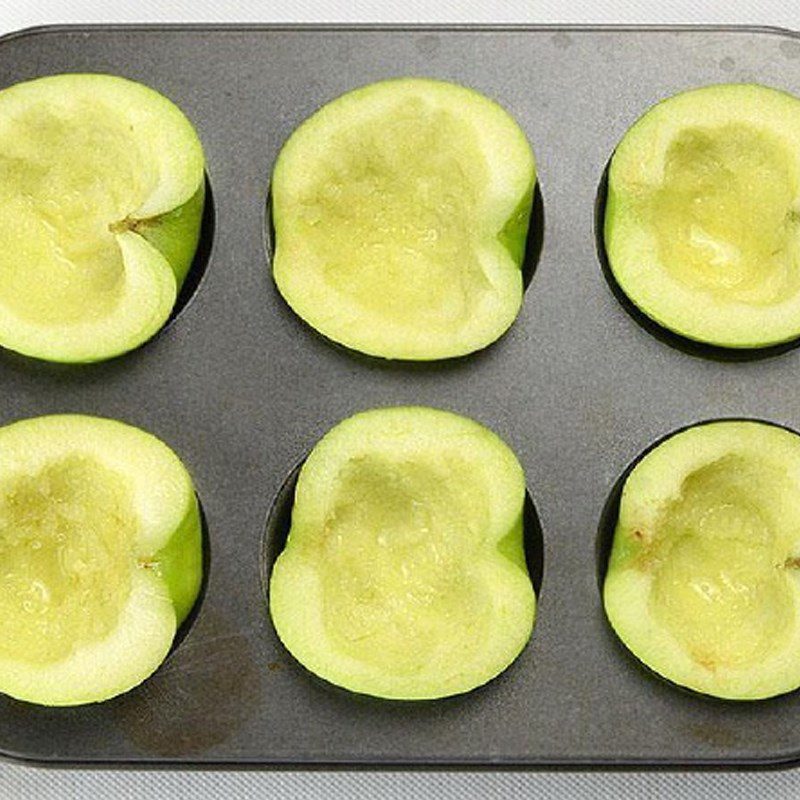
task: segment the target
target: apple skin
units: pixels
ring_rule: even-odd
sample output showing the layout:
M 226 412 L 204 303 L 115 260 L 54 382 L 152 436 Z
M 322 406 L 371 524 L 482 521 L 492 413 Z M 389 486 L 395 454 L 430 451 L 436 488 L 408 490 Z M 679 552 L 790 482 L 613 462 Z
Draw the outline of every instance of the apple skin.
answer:
M 193 196 L 183 205 L 159 217 L 148 224 L 142 224 L 137 231 L 164 255 L 174 273 L 178 293 L 192 265 L 200 239 L 205 199 L 205 181 L 203 181 Z
M 528 236 L 531 224 L 535 222 L 532 218 L 533 201 L 537 183 L 535 175 L 534 180 L 523 194 L 518 205 L 498 235 L 499 241 L 505 246 L 513 260 L 522 270 L 524 263 Z
M 178 627 L 184 622 L 194 606 L 201 589 L 203 578 L 203 562 L 202 517 L 196 495 L 192 493 L 184 518 L 163 548 L 156 552 L 154 560 L 157 564 L 157 572 L 166 584 L 174 607 Z

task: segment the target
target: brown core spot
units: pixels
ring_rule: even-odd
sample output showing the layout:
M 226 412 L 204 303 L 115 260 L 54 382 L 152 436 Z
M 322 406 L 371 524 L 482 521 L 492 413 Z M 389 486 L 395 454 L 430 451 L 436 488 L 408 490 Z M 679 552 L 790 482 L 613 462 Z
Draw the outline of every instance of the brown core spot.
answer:
M 713 658 L 706 654 L 702 653 L 695 653 L 692 654 L 693 660 L 701 666 L 711 672 L 715 672 L 717 665 Z

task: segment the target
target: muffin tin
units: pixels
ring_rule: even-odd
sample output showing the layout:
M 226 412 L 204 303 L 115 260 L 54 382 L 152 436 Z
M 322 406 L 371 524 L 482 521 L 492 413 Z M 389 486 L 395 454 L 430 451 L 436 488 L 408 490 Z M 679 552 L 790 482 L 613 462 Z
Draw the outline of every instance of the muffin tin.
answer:
M 630 124 L 654 101 L 688 87 L 723 81 L 756 81 L 800 93 L 800 39 L 788 32 L 764 29 L 190 27 L 65 27 L 25 31 L 0 40 L 0 86 L 58 71 L 104 71 L 140 80 L 172 98 L 196 124 L 206 150 L 211 197 L 195 279 L 175 318 L 154 340 L 131 354 L 97 365 L 67 368 L 0 353 L 1 422 L 45 413 L 74 411 L 114 417 L 154 432 L 174 448 L 193 473 L 207 524 L 207 580 L 199 605 L 164 666 L 142 686 L 102 705 L 48 710 L 0 697 L 0 751 L 11 757 L 53 763 L 388 767 L 727 766 L 791 764 L 800 760 L 800 692 L 763 702 L 736 704 L 689 694 L 649 674 L 618 644 L 603 615 L 599 584 L 618 478 L 638 455 L 665 434 L 700 420 L 732 416 L 762 418 L 800 430 L 799 350 L 740 355 L 735 364 L 716 352 L 660 335 L 618 302 L 604 273 L 594 220 L 602 211 L 603 172 L 613 148 Z M 542 579 L 534 637 L 519 659 L 495 681 L 467 695 L 424 704 L 380 701 L 339 691 L 305 672 L 279 644 L 268 617 L 265 580 L 286 531 L 293 474 L 315 441 L 339 420 L 362 408 L 411 403 L 449 408 L 491 426 L 515 451 L 524 467 L 542 531 L 529 508 L 529 559 Z M 290 311 L 271 282 L 269 264 L 271 237 L 265 218 L 271 167 L 283 140 L 320 104 L 360 84 L 406 73 L 447 79 L 473 86 L 507 107 L 529 136 L 537 157 L 541 191 L 527 267 L 530 278 L 519 319 L 499 342 L 470 357 L 432 364 L 391 363 L 356 355 L 324 341 Z

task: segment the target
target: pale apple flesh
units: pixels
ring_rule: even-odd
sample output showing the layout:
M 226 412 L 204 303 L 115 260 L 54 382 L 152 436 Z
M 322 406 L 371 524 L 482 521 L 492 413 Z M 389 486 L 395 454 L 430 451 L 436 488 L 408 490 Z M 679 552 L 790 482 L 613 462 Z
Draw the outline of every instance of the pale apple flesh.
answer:
M 286 142 L 276 163 L 272 183 L 272 211 L 276 240 L 273 272 L 279 290 L 296 313 L 326 337 L 359 351 L 387 358 L 422 360 L 459 356 L 486 346 L 503 334 L 517 316 L 522 301 L 522 263 L 536 177 L 534 157 L 524 133 L 506 110 L 473 90 L 435 80 L 412 78 L 384 81 L 354 90 L 332 101 L 306 120 Z
M 628 648 L 649 667 L 673 682 L 707 694 L 730 699 L 757 699 L 788 692 L 800 686 L 800 435 L 760 422 L 722 421 L 692 427 L 665 440 L 639 462 L 625 482 L 604 589 L 605 608 L 610 622 Z
M 103 700 L 132 688 L 151 674 L 168 654 L 177 629 L 195 602 L 202 577 L 201 525 L 197 500 L 188 473 L 173 452 L 159 440 L 139 429 L 111 420 L 74 415 L 63 415 L 24 420 L 0 429 L 0 610 L 0 692 L 43 705 L 72 705 Z
M 0 345 L 29 355 L 59 361 L 90 361 L 111 357 L 138 345 L 153 335 L 167 320 L 198 243 L 203 208 L 204 156 L 196 133 L 181 111 L 157 92 L 132 81 L 105 75 L 64 74 L 17 84 L 0 92 Z
M 397 699 L 429 699 L 469 691 L 499 674 L 517 657 L 531 635 L 535 612 L 535 597 L 524 559 L 522 519 L 525 485 L 521 467 L 512 452 L 496 435 L 477 423 L 451 413 L 427 408 L 389 408 L 363 412 L 339 424 L 318 443 L 302 468 L 297 485 L 288 542 L 273 567 L 270 584 L 270 610 L 278 635 L 289 650 L 303 665 L 326 680 L 356 692 Z

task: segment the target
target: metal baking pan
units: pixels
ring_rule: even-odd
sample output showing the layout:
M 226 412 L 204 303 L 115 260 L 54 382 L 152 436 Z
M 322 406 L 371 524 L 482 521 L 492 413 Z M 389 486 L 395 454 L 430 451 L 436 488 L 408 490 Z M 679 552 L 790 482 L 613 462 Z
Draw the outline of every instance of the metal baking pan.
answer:
M 619 645 L 604 619 L 598 582 L 614 486 L 629 464 L 655 440 L 690 423 L 727 416 L 764 418 L 800 430 L 800 351 L 793 349 L 732 362 L 653 331 L 620 304 L 604 273 L 594 225 L 606 163 L 625 130 L 651 103 L 682 89 L 721 81 L 758 81 L 800 94 L 800 38 L 772 29 L 182 27 L 60 27 L 23 31 L 0 40 L 0 86 L 60 71 L 104 71 L 143 81 L 171 97 L 195 123 L 206 149 L 211 198 L 195 280 L 174 320 L 149 344 L 117 360 L 85 367 L 54 366 L 0 354 L 1 423 L 38 414 L 73 411 L 112 416 L 154 432 L 177 450 L 195 477 L 206 520 L 209 554 L 206 586 L 197 611 L 166 663 L 142 686 L 105 704 L 49 710 L 0 697 L 0 750 L 7 756 L 48 763 L 391 767 L 783 766 L 800 761 L 800 692 L 767 701 L 735 704 L 692 695 L 649 674 Z M 531 643 L 504 675 L 468 695 L 427 703 L 385 702 L 349 694 L 312 677 L 283 650 L 269 621 L 264 581 L 285 534 L 293 471 L 323 432 L 360 408 L 411 403 L 445 407 L 475 418 L 495 429 L 516 451 L 526 471 L 541 528 L 542 553 L 530 513 L 528 559 L 542 578 L 537 622 Z M 528 133 L 538 159 L 541 193 L 527 267 L 530 279 L 520 317 L 502 340 L 472 357 L 419 366 L 360 357 L 321 339 L 288 309 L 271 281 L 265 212 L 272 164 L 283 141 L 316 107 L 353 87 L 406 73 L 466 83 L 502 103 Z

